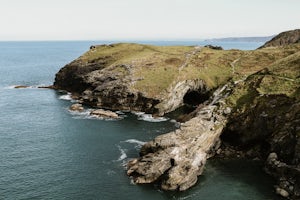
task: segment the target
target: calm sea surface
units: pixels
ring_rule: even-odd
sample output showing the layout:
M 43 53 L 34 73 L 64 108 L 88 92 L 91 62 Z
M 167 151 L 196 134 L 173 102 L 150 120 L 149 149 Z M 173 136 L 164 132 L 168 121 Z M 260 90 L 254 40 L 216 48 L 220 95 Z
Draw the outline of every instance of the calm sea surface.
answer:
M 204 175 L 200 177 L 197 185 L 189 190 L 181 193 L 171 192 L 164 192 L 152 185 L 141 186 L 133 185 L 126 175 L 124 165 L 129 159 L 138 156 L 141 141 L 147 141 L 158 135 L 176 129 L 175 124 L 169 120 L 158 122 L 151 122 L 139 119 L 136 115 L 125 113 L 122 120 L 110 121 L 92 119 L 83 114 L 70 113 L 67 108 L 72 104 L 68 95 L 51 90 L 34 88 L 38 86 L 52 84 L 56 72 L 63 66 L 79 56 L 88 49 L 90 45 L 104 42 L 83 41 L 85 42 L 0 42 L 0 199 L 93 199 L 112 200 L 116 199 L 133 200 L 141 199 L 146 200 L 172 199 L 231 200 L 258 200 L 277 199 L 273 191 L 272 180 L 262 172 L 261 167 L 258 163 L 243 161 L 223 161 L 209 160 Z M 218 43 L 226 48 L 255 49 L 262 43 Z M 148 42 L 144 43 L 167 45 L 177 44 L 192 45 L 203 44 L 199 42 Z M 13 85 L 29 85 L 35 87 L 24 89 L 13 89 Z

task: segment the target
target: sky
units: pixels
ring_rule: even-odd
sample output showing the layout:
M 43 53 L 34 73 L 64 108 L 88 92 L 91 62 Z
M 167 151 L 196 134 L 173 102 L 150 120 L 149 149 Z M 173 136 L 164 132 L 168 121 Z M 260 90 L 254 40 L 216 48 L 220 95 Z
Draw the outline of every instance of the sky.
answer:
M 300 0 L 0 0 L 0 41 L 15 40 L 121 40 L 157 40 L 164 39 L 169 40 L 180 39 L 185 40 L 230 37 L 253 36 L 268 36 L 276 34 L 283 31 L 300 28 Z

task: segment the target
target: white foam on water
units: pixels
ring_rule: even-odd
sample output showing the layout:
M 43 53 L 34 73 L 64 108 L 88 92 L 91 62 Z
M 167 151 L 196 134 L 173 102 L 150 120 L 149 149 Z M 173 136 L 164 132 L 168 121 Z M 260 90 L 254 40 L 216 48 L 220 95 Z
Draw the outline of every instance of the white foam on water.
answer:
M 71 96 L 71 93 L 66 93 L 68 94 L 61 95 L 59 98 L 59 99 L 69 101 L 73 100 Z
M 14 88 L 18 85 L 10 85 L 12 86 L 6 86 L 2 88 L 4 89 L 16 89 Z
M 189 195 L 188 195 L 184 197 L 179 197 L 179 200 L 184 200 L 192 198 L 196 196 L 196 194 L 191 194 Z
M 180 128 L 181 124 L 181 123 L 176 121 L 175 119 L 171 119 L 170 122 L 175 124 L 176 129 L 177 128 Z
M 66 108 L 73 117 L 71 118 L 78 119 L 87 119 L 108 121 L 116 121 L 124 119 L 123 116 L 118 116 L 120 117 L 116 119 L 114 118 L 107 118 L 101 117 L 94 115 L 89 114 L 95 109 L 84 109 L 86 110 L 79 112 L 81 111 L 73 111 L 68 109 L 70 108 Z
M 145 144 L 146 142 L 141 141 L 134 139 L 129 139 L 125 141 L 123 141 L 123 142 L 135 144 L 137 144 L 141 146 Z
M 3 89 L 43 89 L 39 87 L 46 87 L 50 85 L 40 84 L 38 85 L 14 85 L 4 86 Z M 20 87 L 21 88 L 16 88 L 16 87 Z
M 136 185 L 136 184 L 132 178 L 130 180 L 130 184 L 132 185 Z
M 150 114 L 146 114 L 145 112 L 136 112 L 132 111 L 132 114 L 136 115 L 138 120 L 141 120 L 149 122 L 161 122 L 169 120 L 168 118 L 162 117 L 154 117 Z
M 138 116 L 141 115 L 145 114 L 145 112 L 131 111 L 131 113 Z
M 95 117 L 90 115 L 91 109 L 87 109 L 83 111 L 73 111 L 68 108 L 67 108 L 70 114 L 74 116 L 74 118 L 79 119 L 84 119 L 88 117 Z
M 16 89 L 20 90 L 25 89 L 34 89 L 39 87 L 37 86 L 30 86 L 24 85 L 24 86 L 25 87 L 15 88 L 19 86 L 23 86 L 23 85 L 12 85 L 8 86 L 5 86 L 4 89 Z
M 114 113 L 117 113 L 119 115 L 125 115 L 125 113 L 121 111 L 117 111 Z
M 121 155 L 119 157 L 117 161 L 122 161 L 127 158 L 127 155 L 124 149 L 122 149 L 119 145 L 118 148 L 120 152 Z
M 161 122 L 169 120 L 168 118 L 162 117 L 154 117 L 150 114 L 140 113 L 137 114 L 138 118 L 136 119 L 145 121 L 150 122 Z

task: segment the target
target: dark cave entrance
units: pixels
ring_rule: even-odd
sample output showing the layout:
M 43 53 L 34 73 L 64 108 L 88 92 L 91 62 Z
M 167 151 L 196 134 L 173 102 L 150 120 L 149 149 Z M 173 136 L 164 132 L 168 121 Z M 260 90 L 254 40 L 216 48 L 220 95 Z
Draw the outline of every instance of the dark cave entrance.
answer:
M 194 91 L 188 91 L 183 98 L 183 101 L 184 105 L 188 106 L 189 107 L 195 107 L 203 103 L 207 100 L 209 99 L 209 94 L 208 92 L 202 93 L 204 92 Z
M 193 117 L 195 117 L 197 113 L 197 107 L 199 110 L 199 106 L 209 99 L 210 95 L 210 93 L 209 91 L 205 92 L 203 92 L 192 90 L 193 91 L 189 91 L 184 95 L 183 100 L 183 105 L 167 115 L 169 117 L 175 119 L 180 122 L 184 122 L 187 121 Z

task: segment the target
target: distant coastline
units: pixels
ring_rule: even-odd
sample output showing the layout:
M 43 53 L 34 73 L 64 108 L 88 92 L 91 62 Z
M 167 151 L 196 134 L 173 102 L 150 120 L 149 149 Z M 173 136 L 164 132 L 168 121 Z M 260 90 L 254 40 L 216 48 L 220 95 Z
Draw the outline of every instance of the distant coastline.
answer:
M 218 38 L 206 39 L 203 41 L 208 42 L 265 42 L 271 40 L 274 36 L 273 34 L 272 36 L 258 37 L 234 37 L 222 38 Z

